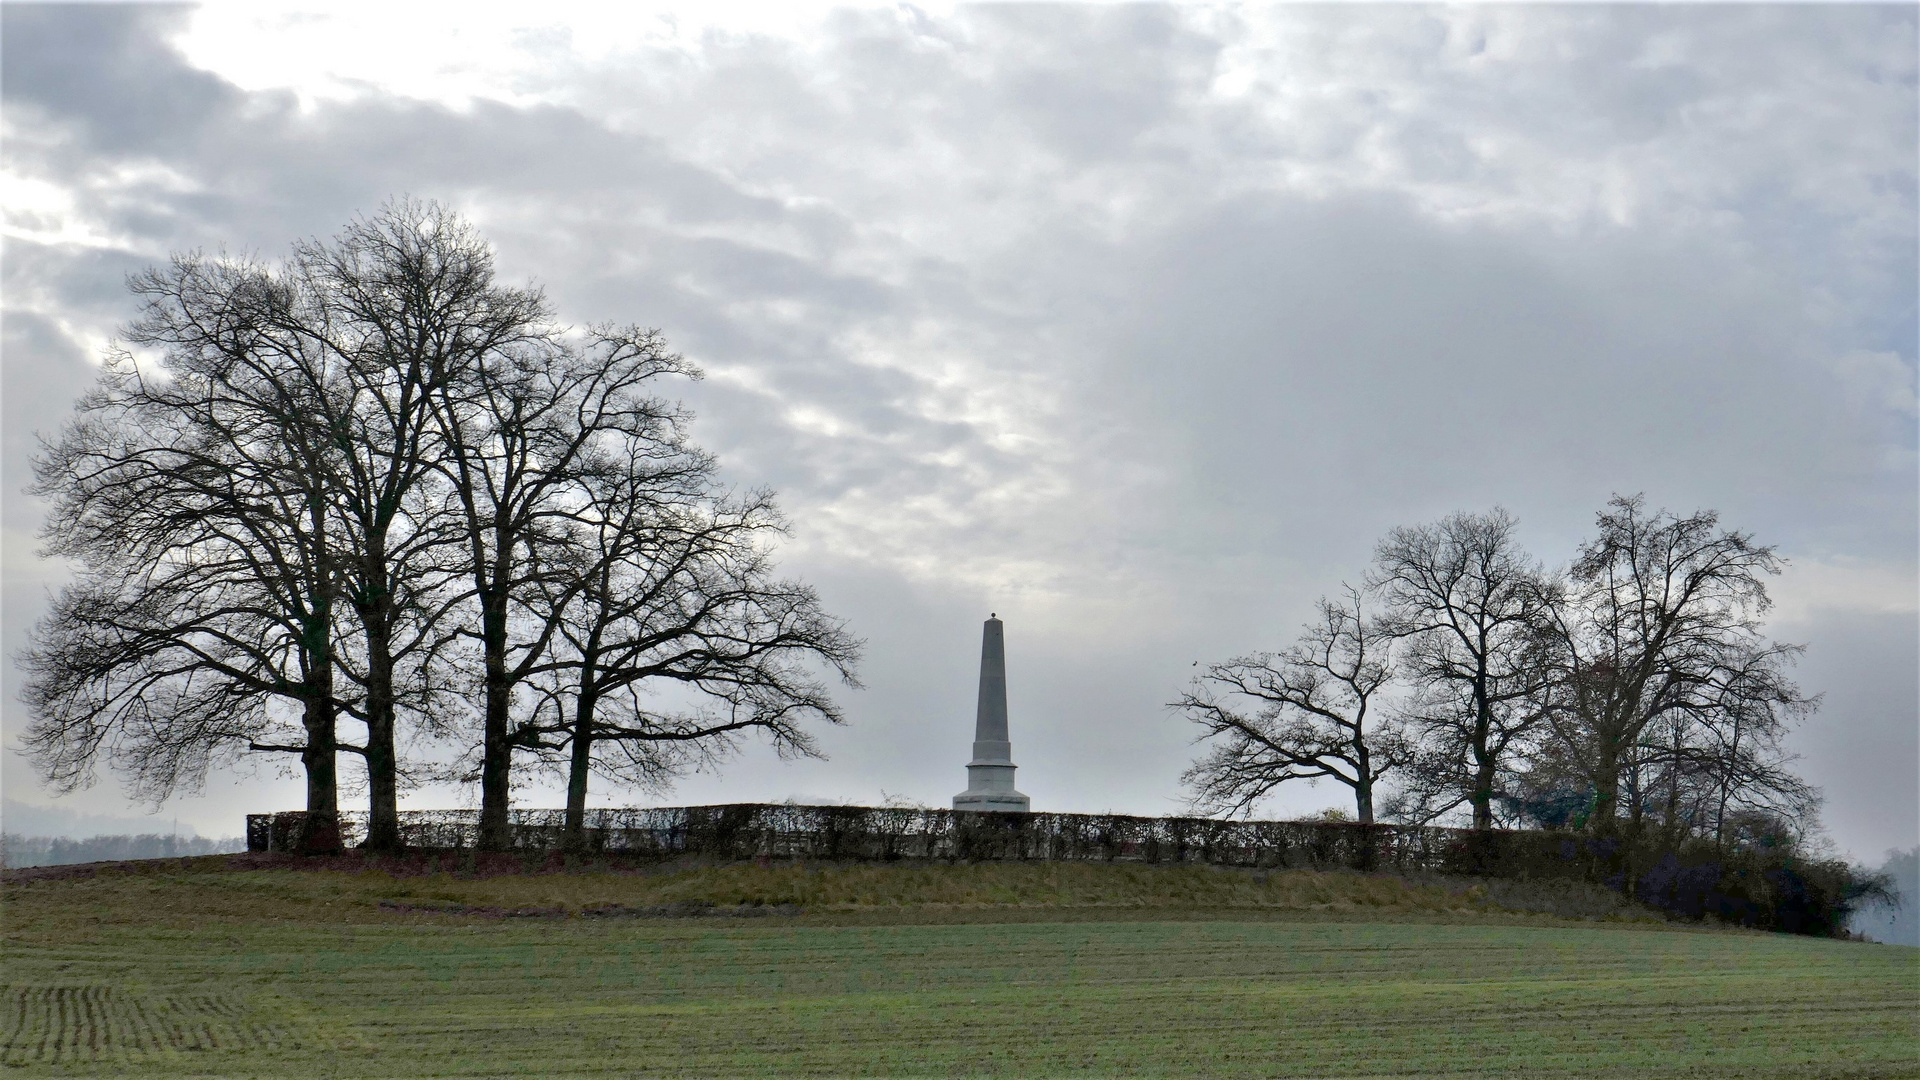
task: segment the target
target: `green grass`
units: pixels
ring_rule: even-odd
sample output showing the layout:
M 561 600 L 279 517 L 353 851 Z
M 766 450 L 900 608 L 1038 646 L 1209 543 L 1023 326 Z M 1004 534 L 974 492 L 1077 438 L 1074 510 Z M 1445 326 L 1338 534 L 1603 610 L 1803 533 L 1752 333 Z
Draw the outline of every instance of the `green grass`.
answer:
M 1127 867 L 723 868 L 650 875 L 595 873 L 476 878 L 278 871 L 216 872 L 193 862 L 180 869 L 9 884 L 4 891 L 4 999 L 0 1001 L 0 1065 L 19 1075 L 178 1076 L 1370 1076 L 1653 1077 L 1920 1076 L 1920 951 L 1836 941 L 1667 927 L 1643 922 L 1591 923 L 1504 911 L 1462 888 L 1345 874 L 1229 874 L 1201 869 Z M 808 904 L 807 915 L 753 919 L 511 918 L 394 913 L 381 900 L 503 908 L 746 900 Z

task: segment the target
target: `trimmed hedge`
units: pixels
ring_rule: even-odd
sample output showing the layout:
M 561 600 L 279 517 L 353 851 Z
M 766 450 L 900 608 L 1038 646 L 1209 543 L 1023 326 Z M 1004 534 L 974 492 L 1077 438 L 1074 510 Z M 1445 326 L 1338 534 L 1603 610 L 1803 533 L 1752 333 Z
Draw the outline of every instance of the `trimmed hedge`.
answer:
M 1830 935 L 1839 932 L 1856 901 L 1870 888 L 1842 862 L 1808 860 L 1785 848 L 1728 849 L 1696 839 L 1670 844 L 1651 834 L 1606 837 L 1562 831 L 1473 830 L 1385 824 L 1039 813 L 993 813 L 931 809 L 736 804 L 716 806 L 593 810 L 587 813 L 586 853 L 659 859 L 691 856 L 719 861 L 809 859 L 831 861 L 1104 861 L 1436 873 L 1510 879 L 1570 879 L 1597 882 L 1671 915 L 1801 934 Z M 337 823 L 311 821 L 300 811 L 247 816 L 249 851 L 295 851 L 354 844 L 365 837 L 365 814 L 343 814 Z M 479 811 L 402 811 L 401 838 L 409 848 L 459 851 L 476 847 Z M 532 853 L 562 850 L 565 839 L 563 810 L 517 810 L 510 817 L 513 849 Z

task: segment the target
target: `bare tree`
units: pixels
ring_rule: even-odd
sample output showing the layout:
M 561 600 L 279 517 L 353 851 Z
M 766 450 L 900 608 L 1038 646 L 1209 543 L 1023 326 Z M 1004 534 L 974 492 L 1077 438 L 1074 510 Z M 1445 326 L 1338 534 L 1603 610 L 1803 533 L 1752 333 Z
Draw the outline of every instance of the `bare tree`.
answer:
M 803 665 L 822 661 L 850 682 L 858 646 L 803 585 L 776 580 L 756 538 L 781 526 L 767 497 L 731 503 L 715 494 L 712 459 L 684 440 L 684 411 L 648 390 L 664 375 L 698 375 L 651 330 L 602 327 L 577 335 L 553 326 L 539 291 L 498 285 L 490 249 L 459 216 L 437 206 L 400 200 L 327 241 L 307 241 L 277 270 L 239 259 L 187 257 L 133 280 L 146 305 L 129 336 L 161 352 L 157 367 L 118 355 L 76 419 L 39 461 L 39 492 L 54 501 L 47 548 L 83 566 L 27 649 L 30 752 L 54 783 L 78 786 L 105 760 L 157 799 L 232 754 L 296 752 L 308 770 L 310 820 L 326 831 L 338 818 L 337 754 L 361 754 L 369 778 L 369 847 L 397 846 L 402 722 L 430 736 L 455 733 L 454 706 L 476 702 L 486 843 L 504 844 L 513 753 L 573 746 L 609 775 L 592 748 L 686 745 L 711 759 L 740 731 L 767 730 L 784 750 L 810 751 L 804 720 L 842 717 Z M 705 707 L 665 711 L 645 705 L 643 689 L 665 681 L 695 688 Z M 360 745 L 338 738 L 342 717 L 365 724 Z M 569 720 L 551 724 L 551 703 L 571 694 Z M 598 627 L 591 651 L 574 627 Z
M 94 761 L 104 756 L 129 776 L 137 793 L 156 800 L 201 781 L 211 761 L 250 750 L 299 754 L 307 777 L 308 846 L 337 845 L 337 750 L 358 748 L 337 741 L 331 634 L 339 555 L 322 492 L 335 450 L 308 421 L 326 392 L 322 374 L 302 341 L 276 331 L 292 297 L 285 281 L 244 260 L 208 260 L 194 255 L 139 275 L 129 283 L 144 305 L 127 336 L 162 355 L 151 373 L 124 352 L 110 356 L 98 384 L 78 405 L 75 417 L 37 459 L 35 492 L 51 500 L 45 551 L 79 563 L 79 578 L 60 594 L 19 661 L 29 676 L 22 695 L 34 717 L 24 742 L 45 775 L 60 788 L 90 782 Z M 285 723 L 288 708 L 300 712 L 298 725 Z
M 1696 771 L 1702 809 L 1696 816 L 1696 831 L 1705 834 L 1710 825 L 1712 838 L 1723 844 L 1734 842 L 1734 822 L 1744 815 L 1764 814 L 1797 824 L 1803 832 L 1814 825 L 1821 800 L 1820 792 L 1789 769 L 1794 757 L 1781 746 L 1784 735 L 1818 708 L 1818 698 L 1805 698 L 1780 670 L 1786 658 L 1798 654 L 1799 648 L 1763 645 L 1736 656 L 1717 674 L 1707 708 L 1700 711 L 1696 725 L 1700 764 Z
M 1362 591 L 1348 586 L 1341 601 L 1320 600 L 1317 617 L 1294 646 L 1280 653 L 1263 653 L 1211 665 L 1171 707 L 1203 729 L 1202 740 L 1217 740 L 1215 747 L 1185 773 L 1182 780 L 1194 790 L 1196 803 L 1209 812 L 1250 812 L 1255 803 L 1288 781 L 1329 777 L 1353 789 L 1358 822 L 1373 823 L 1375 786 L 1381 778 L 1406 763 L 1412 751 L 1399 725 L 1379 710 L 1381 693 L 1391 679 L 1390 642 L 1365 619 Z
M 460 450 L 448 443 L 435 411 L 444 387 L 475 377 L 473 372 L 546 334 L 546 305 L 538 291 L 497 285 L 491 249 L 459 216 L 441 206 L 401 200 L 372 217 L 354 221 L 334 240 L 298 245 L 293 263 L 304 301 L 287 328 L 309 339 L 330 361 L 341 391 L 326 398 L 327 410 L 315 417 L 342 450 L 327 492 L 351 557 L 343 565 L 343 591 L 357 629 L 354 651 L 341 654 L 341 671 L 358 685 L 367 730 L 366 757 L 369 781 L 369 847 L 397 846 L 400 769 L 397 741 L 401 712 L 409 707 L 431 726 L 439 687 L 434 678 L 436 651 L 448 641 L 438 618 L 449 580 L 461 570 L 451 551 L 464 537 L 449 515 L 439 462 Z
M 637 452 L 626 475 L 600 491 L 596 518 L 579 529 L 578 549 L 584 557 L 581 585 L 558 625 L 562 641 L 536 675 L 546 690 L 541 710 L 513 733 L 514 742 L 564 770 L 568 789 L 566 828 L 576 844 L 582 837 L 589 777 L 596 774 L 621 784 L 656 785 L 689 768 L 717 762 L 734 749 L 742 736 L 759 733 L 784 754 L 817 754 L 808 722 L 843 723 L 843 715 L 810 669 L 823 667 L 851 687 L 861 644 L 826 614 L 810 587 L 774 578 L 765 542 L 786 528 L 766 491 L 735 501 L 712 489 L 711 459 L 701 457 L 694 471 L 666 470 Z
M 657 330 L 600 327 L 578 344 L 557 333 L 486 360 L 436 390 L 437 420 L 448 452 L 437 466 L 452 489 L 464 556 L 463 570 L 473 618 L 459 631 L 479 645 L 481 738 L 481 843 L 488 848 L 506 847 L 513 747 L 513 714 L 516 689 L 542 662 L 575 596 L 590 584 L 573 549 L 580 530 L 597 526 L 593 489 L 637 463 L 645 466 L 644 477 L 662 490 L 673 485 L 675 475 L 705 470 L 705 459 L 685 449 L 680 406 L 649 395 L 649 386 L 666 376 L 699 377 L 698 370 L 668 349 Z
M 1572 569 L 1572 593 L 1555 610 L 1558 647 L 1553 732 L 1583 769 L 1594 792 L 1592 828 L 1616 829 L 1624 801 L 1629 822 L 1637 822 L 1661 784 L 1675 814 L 1688 769 L 1718 784 L 1713 831 L 1723 834 L 1726 809 L 1742 797 L 1803 801 L 1807 792 L 1782 770 L 1776 740 L 1788 724 L 1817 707 L 1785 674 L 1799 647 L 1765 641 L 1760 620 L 1770 605 L 1763 579 L 1779 572 L 1783 562 L 1772 548 L 1758 544 L 1746 533 L 1719 529 L 1717 515 L 1707 510 L 1683 518 L 1664 511 L 1648 514 L 1641 496 L 1616 496 L 1599 516 L 1599 536 L 1584 545 Z
M 1436 816 L 1464 803 L 1471 808 L 1473 828 L 1491 829 L 1503 768 L 1509 768 L 1542 720 L 1541 697 L 1551 674 L 1543 660 L 1543 634 L 1555 586 L 1514 539 L 1515 521 L 1501 508 L 1482 514 L 1454 513 L 1435 525 L 1396 528 L 1378 545 L 1371 582 L 1387 603 L 1381 629 L 1401 641 L 1399 666 L 1419 696 L 1408 718 L 1422 745 L 1418 771 L 1419 817 Z

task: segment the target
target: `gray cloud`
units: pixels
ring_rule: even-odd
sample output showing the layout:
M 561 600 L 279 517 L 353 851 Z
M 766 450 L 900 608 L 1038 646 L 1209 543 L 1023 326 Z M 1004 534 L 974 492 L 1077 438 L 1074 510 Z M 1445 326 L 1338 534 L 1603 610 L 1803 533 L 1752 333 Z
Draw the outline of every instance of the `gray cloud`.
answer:
M 1638 490 L 1679 509 L 1708 504 L 1853 592 L 1840 604 L 1784 582 L 1811 689 L 1837 688 L 1805 745 L 1815 780 L 1840 784 L 1852 754 L 1886 760 L 1915 725 L 1912 597 L 1889 610 L 1862 596 L 1911 586 L 1915 570 L 1913 14 L 1896 8 L 1297 8 L 1224 14 L 1175 7 L 981 7 L 938 20 L 913 12 L 837 12 L 809 39 L 710 33 L 695 52 L 635 41 L 598 60 L 557 34 L 526 38 L 527 61 L 502 60 L 501 100 L 426 101 L 377 90 L 313 101 L 279 88 L 249 92 L 187 63 L 171 43 L 192 19 L 175 9 L 5 6 L 7 167 L 60 198 L 8 211 L 6 370 L 7 645 L 37 610 L 21 542 L 38 512 L 19 495 L 25 426 L 50 427 L 78 387 L 83 356 L 130 314 L 120 277 L 171 249 L 222 246 L 272 255 L 400 192 L 449 200 L 482 223 L 510 276 L 540 279 L 568 319 L 650 322 L 713 372 L 687 395 L 702 413 L 698 433 L 742 484 L 773 483 L 798 523 L 785 559 L 873 642 L 867 681 L 825 763 L 781 764 L 759 755 L 681 785 L 678 797 L 755 799 L 802 791 L 870 800 L 885 790 L 940 803 L 960 782 L 977 622 L 990 607 L 1008 616 L 1022 787 L 1059 808 L 1171 809 L 1187 736 L 1162 709 L 1196 660 L 1281 644 L 1318 594 L 1360 574 L 1373 539 L 1389 526 L 1499 502 L 1521 515 L 1538 555 L 1564 560 L 1610 491 Z M 1866 853 L 1913 840 L 1912 753 L 1875 776 L 1885 798 L 1836 797 L 1828 819 L 1839 842 Z M 226 815 L 275 795 L 244 785 L 199 805 Z M 16 755 L 7 755 L 9 791 L 31 785 Z
M 40 111 L 69 122 L 78 139 L 77 154 L 166 152 L 169 146 L 204 135 L 207 124 L 242 107 L 245 95 L 218 77 L 186 66 L 162 36 L 181 25 L 188 9 L 172 5 L 108 6 L 27 3 L 8 6 L 3 14 L 6 64 L 0 83 L 9 111 Z

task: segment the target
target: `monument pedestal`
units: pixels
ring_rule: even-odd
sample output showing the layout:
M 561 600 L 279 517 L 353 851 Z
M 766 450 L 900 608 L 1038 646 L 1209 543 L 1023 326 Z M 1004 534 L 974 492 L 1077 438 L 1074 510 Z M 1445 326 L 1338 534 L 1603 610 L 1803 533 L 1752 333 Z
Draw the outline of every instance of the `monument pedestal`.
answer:
M 1004 812 L 1030 812 L 1030 798 L 1014 789 L 1014 774 L 1016 767 L 1009 762 L 975 762 L 968 764 L 969 789 L 953 798 L 953 809 Z

